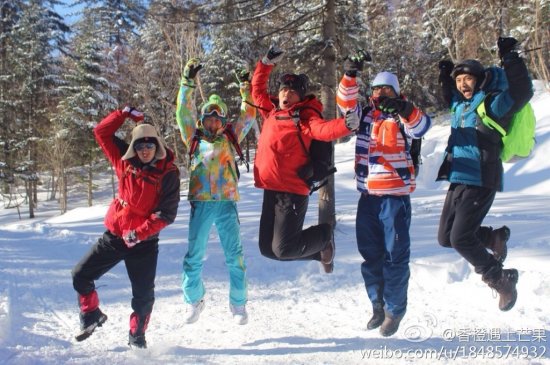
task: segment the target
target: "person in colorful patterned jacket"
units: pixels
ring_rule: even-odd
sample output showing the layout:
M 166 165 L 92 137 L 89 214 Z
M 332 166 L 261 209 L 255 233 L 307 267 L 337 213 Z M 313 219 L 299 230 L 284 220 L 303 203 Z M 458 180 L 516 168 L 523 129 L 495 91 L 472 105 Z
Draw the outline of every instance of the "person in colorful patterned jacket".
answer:
M 194 58 L 187 62 L 181 80 L 177 103 L 176 117 L 183 142 L 190 153 L 190 177 L 188 197 L 191 207 L 188 242 L 189 247 L 183 262 L 183 293 L 187 308 L 186 324 L 196 322 L 205 305 L 205 290 L 201 275 L 209 235 L 212 225 L 216 227 L 225 256 L 230 278 L 229 307 L 237 324 L 247 324 L 248 316 L 246 309 L 247 297 L 246 269 L 240 235 L 240 227 L 236 202 L 239 200 L 238 181 L 238 172 L 235 156 L 237 146 L 245 137 L 255 122 L 256 110 L 251 104 L 249 75 L 246 71 L 237 73 L 242 100 L 239 118 L 235 123 L 229 123 L 228 108 L 218 95 L 212 94 L 201 107 L 198 122 L 195 114 L 194 98 L 195 78 L 202 67 L 199 60 Z
M 255 187 L 264 189 L 262 212 L 260 221 L 259 246 L 262 255 L 274 260 L 313 260 L 320 261 L 326 273 L 332 273 L 335 248 L 334 243 L 333 230 L 330 224 L 321 224 L 302 230 L 308 205 L 310 186 L 299 176 L 301 171 L 308 163 L 309 156 L 305 152 L 310 146 L 313 139 L 331 141 L 348 135 L 358 122 L 358 118 L 351 115 L 349 122 L 343 118 L 326 121 L 321 117 L 322 105 L 314 95 L 307 95 L 307 75 L 286 74 L 281 77 L 278 98 L 271 97 L 268 92 L 268 81 L 274 65 L 282 59 L 284 52 L 274 45 L 257 64 L 252 81 L 252 93 L 254 102 L 259 108 L 263 121 L 254 164 Z
M 409 149 L 413 138 L 421 138 L 431 126 L 431 119 L 400 93 L 400 86 L 396 75 L 386 71 L 377 74 L 371 84 L 372 94 L 368 99 L 368 105 L 362 109 L 358 102 L 357 74 L 363 68 L 363 58 L 359 55 L 347 58 L 344 64 L 345 73 L 339 85 L 337 96 L 337 103 L 342 112 L 352 112 L 360 114 L 360 123 L 357 132 L 355 166 L 357 189 L 361 194 L 358 204 L 356 219 L 356 236 L 358 249 L 364 260 L 360 266 L 367 293 L 373 307 L 373 314 L 367 325 L 368 330 L 380 327 L 380 333 L 384 336 L 392 336 L 397 330 L 407 308 L 407 295 L 409 276 L 411 206 L 410 195 L 415 189 L 415 172 Z
M 497 44 L 505 75 L 502 86 L 496 75 L 485 69 L 479 61 L 471 59 L 462 61 L 455 66 L 451 60 L 444 60 L 439 63 L 440 75 L 439 79 L 445 101 L 451 108 L 451 132 L 449 137 L 444 159 L 438 174 L 437 180 L 447 180 L 450 184 L 441 215 L 438 236 L 439 245 L 453 248 L 472 265 L 477 273 L 482 275 L 482 280 L 499 294 L 499 309 L 503 311 L 511 310 L 517 298 L 516 284 L 518 280 L 518 271 L 514 269 L 503 269 L 503 263 L 507 253 L 507 243 L 511 230 L 505 226 L 495 230 L 487 226 L 481 226 L 494 201 L 497 191 L 502 191 L 503 183 L 503 168 L 500 156 L 502 145 L 500 134 L 482 123 L 476 111 L 479 104 L 484 103 L 488 115 L 505 129 L 507 129 L 513 114 L 524 106 L 533 95 L 532 84 L 526 65 L 514 49 L 517 42 L 514 38 L 499 38 Z
M 109 208 L 104 221 L 107 231 L 72 270 L 73 285 L 78 294 L 80 309 L 81 333 L 76 336 L 77 341 L 81 341 L 89 337 L 93 331 L 107 320 L 107 316 L 99 309 L 99 301 L 94 282 L 123 260 L 131 283 L 133 296 L 131 304 L 133 312 L 130 316 L 129 345 L 141 348 L 146 348 L 145 334 L 155 300 L 154 291 L 158 254 L 159 231 L 175 221 L 180 197 L 179 171 L 174 164 L 174 153 L 166 148 L 153 125 L 143 123 L 143 114 L 132 108 L 126 107 L 122 110 L 116 110 L 103 119 L 94 130 L 95 138 L 113 167 L 119 180 L 118 189 L 118 197 L 114 199 Z M 128 117 L 139 123 L 132 131 L 132 138 L 129 145 L 114 135 Z

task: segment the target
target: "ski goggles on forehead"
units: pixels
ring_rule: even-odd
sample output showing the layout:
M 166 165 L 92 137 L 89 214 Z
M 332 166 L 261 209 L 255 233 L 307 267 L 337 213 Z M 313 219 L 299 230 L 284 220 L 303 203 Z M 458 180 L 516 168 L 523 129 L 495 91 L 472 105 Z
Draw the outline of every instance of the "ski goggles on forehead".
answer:
M 149 142 L 143 142 L 135 145 L 135 147 L 134 147 L 136 151 L 141 151 L 146 149 L 149 150 L 153 149 L 156 146 L 155 143 Z
M 227 116 L 224 110 L 218 105 L 214 104 L 211 104 L 204 107 L 203 108 L 201 114 L 201 119 L 203 119 L 210 116 L 215 116 L 221 119 L 225 119 Z

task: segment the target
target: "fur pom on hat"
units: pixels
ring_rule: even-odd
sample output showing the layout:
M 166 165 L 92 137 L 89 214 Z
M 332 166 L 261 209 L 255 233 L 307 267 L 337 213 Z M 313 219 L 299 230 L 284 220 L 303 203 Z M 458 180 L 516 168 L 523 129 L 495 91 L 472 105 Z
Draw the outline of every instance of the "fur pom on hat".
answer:
M 378 73 L 374 79 L 371 86 L 373 87 L 378 86 L 391 86 L 394 90 L 395 93 L 398 97 L 400 94 L 400 89 L 398 79 L 396 75 L 390 72 L 384 71 L 379 73 Z
M 149 124 L 141 124 L 132 129 L 132 139 L 129 146 L 128 150 L 122 158 L 124 160 L 132 159 L 131 158 L 137 155 L 136 154 L 134 147 L 138 142 L 151 142 L 156 144 L 157 148 L 155 154 L 155 159 L 160 160 L 166 158 L 166 150 L 157 132 L 155 127 Z

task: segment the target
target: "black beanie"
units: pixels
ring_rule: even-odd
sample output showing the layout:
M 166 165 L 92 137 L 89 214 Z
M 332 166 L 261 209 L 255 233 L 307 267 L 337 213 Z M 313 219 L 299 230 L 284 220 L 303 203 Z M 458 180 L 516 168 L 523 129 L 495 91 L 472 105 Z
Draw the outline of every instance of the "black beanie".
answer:
M 482 84 L 484 80 L 485 76 L 485 70 L 483 66 L 479 61 L 471 59 L 467 59 L 455 66 L 450 76 L 454 79 L 461 74 L 468 74 L 472 75 L 476 77 L 476 87 Z
M 284 87 L 287 87 L 296 92 L 299 96 L 302 101 L 304 99 L 307 91 L 309 78 L 304 74 L 298 74 L 300 75 L 288 73 L 281 76 L 279 81 L 280 83 L 279 90 Z

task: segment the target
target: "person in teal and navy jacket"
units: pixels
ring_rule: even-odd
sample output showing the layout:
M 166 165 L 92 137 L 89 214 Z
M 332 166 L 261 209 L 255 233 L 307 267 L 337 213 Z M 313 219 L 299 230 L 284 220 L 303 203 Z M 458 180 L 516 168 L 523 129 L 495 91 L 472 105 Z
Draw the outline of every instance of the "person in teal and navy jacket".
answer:
M 234 123 L 229 123 L 228 108 L 218 95 L 212 94 L 201 107 L 198 121 L 195 115 L 194 98 L 195 78 L 202 66 L 199 59 L 192 59 L 187 62 L 181 80 L 177 103 L 176 117 L 183 142 L 190 153 L 190 176 L 188 197 L 191 207 L 188 242 L 189 246 L 183 262 L 183 293 L 187 308 L 186 323 L 196 323 L 205 305 L 205 290 L 201 275 L 209 235 L 212 225 L 216 226 L 225 255 L 230 278 L 229 307 L 237 324 L 245 324 L 249 321 L 246 309 L 247 295 L 246 267 L 240 237 L 240 227 L 236 202 L 239 200 L 238 181 L 238 173 L 235 157 L 235 144 L 242 141 L 255 122 L 256 109 L 249 104 L 251 102 L 249 76 L 246 72 L 238 73 L 242 101 L 239 119 Z
M 484 103 L 488 115 L 503 128 L 507 130 L 513 115 L 525 105 L 533 95 L 532 84 L 526 65 L 514 49 L 517 42 L 514 38 L 499 38 L 497 44 L 503 68 L 492 67 L 485 69 L 480 62 L 471 59 L 462 61 L 456 66 L 449 60 L 444 60 L 439 63 L 440 75 L 439 79 L 444 97 L 451 109 L 451 133 L 449 137 L 444 160 L 438 174 L 437 180 L 448 180 L 450 184 L 441 215 L 438 236 L 440 245 L 453 248 L 474 267 L 475 272 L 482 275 L 482 280 L 499 294 L 499 309 L 503 311 L 510 310 L 516 303 L 518 274 L 517 269 L 503 269 L 503 264 L 507 251 L 507 243 L 511 230 L 505 226 L 495 230 L 481 224 L 493 203 L 497 191 L 502 191 L 503 168 L 500 156 L 503 144 L 499 132 L 484 125 L 476 111 L 479 104 Z

